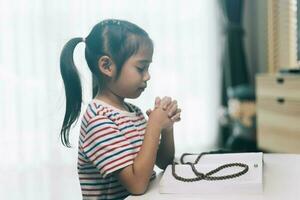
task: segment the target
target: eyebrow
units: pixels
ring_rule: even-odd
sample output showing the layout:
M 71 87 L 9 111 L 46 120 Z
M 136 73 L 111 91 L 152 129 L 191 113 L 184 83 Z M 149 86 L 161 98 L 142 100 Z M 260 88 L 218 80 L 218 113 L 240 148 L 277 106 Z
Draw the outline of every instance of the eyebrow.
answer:
M 139 63 L 146 63 L 147 64 L 152 62 L 152 60 L 138 60 Z

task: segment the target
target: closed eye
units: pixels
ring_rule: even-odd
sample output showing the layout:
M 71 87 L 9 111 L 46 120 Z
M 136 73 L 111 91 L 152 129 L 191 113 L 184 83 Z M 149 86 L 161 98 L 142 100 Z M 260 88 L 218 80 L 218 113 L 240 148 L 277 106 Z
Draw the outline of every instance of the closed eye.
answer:
M 138 72 L 142 73 L 143 71 L 144 73 L 144 68 L 137 67 Z
M 136 69 L 137 67 L 138 72 L 142 73 L 149 67 L 138 67 L 137 65 Z

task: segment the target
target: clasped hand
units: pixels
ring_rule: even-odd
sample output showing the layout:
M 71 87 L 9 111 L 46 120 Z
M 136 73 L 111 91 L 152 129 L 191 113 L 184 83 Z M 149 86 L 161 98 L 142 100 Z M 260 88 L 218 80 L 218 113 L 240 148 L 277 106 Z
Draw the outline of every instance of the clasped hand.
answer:
M 164 97 L 161 99 L 160 97 L 156 97 L 154 107 L 154 109 L 148 109 L 146 112 L 149 118 L 155 118 L 160 125 L 162 126 L 163 130 L 168 130 L 173 128 L 173 124 L 181 120 L 180 116 L 181 114 L 181 110 L 182 109 L 178 108 L 177 101 L 172 99 L 171 97 Z

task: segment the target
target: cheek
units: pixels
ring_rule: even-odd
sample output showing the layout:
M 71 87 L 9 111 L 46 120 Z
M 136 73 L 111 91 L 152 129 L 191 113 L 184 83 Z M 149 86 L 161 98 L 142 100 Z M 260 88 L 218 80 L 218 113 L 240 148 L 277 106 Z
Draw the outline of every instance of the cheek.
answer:
M 133 76 L 131 75 L 133 74 L 128 73 L 126 74 L 122 74 L 117 81 L 117 84 L 116 84 L 121 91 L 129 91 L 133 89 L 137 85 L 139 81 Z
M 124 66 L 123 70 L 122 70 L 120 75 L 117 81 L 116 82 L 117 87 L 118 87 L 120 92 L 122 91 L 127 93 L 131 93 L 133 89 L 134 90 L 138 88 L 136 87 L 140 87 L 143 80 L 143 76 L 132 66 Z
M 122 81 L 128 84 L 139 84 L 143 78 L 142 79 L 142 75 L 138 73 L 135 69 L 131 69 L 133 70 L 130 70 L 123 74 L 125 75 L 122 77 L 123 79 Z

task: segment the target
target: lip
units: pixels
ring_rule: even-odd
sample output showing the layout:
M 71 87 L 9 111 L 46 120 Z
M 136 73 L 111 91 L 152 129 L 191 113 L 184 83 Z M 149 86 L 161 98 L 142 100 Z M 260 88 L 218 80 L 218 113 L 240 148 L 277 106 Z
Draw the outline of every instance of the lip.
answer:
M 145 88 L 147 87 L 141 87 L 138 89 L 143 90 L 147 89 Z

